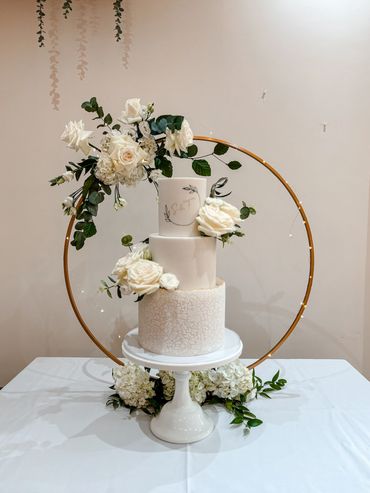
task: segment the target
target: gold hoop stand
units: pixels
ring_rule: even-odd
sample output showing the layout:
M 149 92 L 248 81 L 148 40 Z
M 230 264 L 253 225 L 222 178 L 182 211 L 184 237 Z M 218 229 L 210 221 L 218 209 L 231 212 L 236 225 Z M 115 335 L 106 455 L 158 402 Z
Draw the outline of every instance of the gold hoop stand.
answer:
M 193 140 L 226 144 L 231 148 L 249 156 L 263 166 L 277 178 L 287 191 L 293 200 L 302 218 L 306 232 L 309 246 L 309 274 L 305 294 L 298 311 L 292 323 L 288 329 L 278 342 L 266 353 L 247 368 L 252 369 L 273 355 L 288 338 L 296 327 L 302 317 L 310 295 L 313 281 L 314 269 L 314 245 L 310 226 L 305 212 L 301 203 L 293 190 L 285 179 L 267 162 L 255 154 L 245 148 L 236 146 L 226 141 L 214 138 L 203 136 L 196 136 Z M 108 350 L 95 336 L 85 322 L 79 310 L 76 302 L 74 296 L 70 281 L 68 262 L 69 244 L 75 217 L 72 216 L 69 223 L 65 237 L 64 244 L 63 262 L 65 283 L 69 299 L 73 310 L 84 331 L 96 346 L 107 356 L 119 365 L 123 365 L 122 361 Z

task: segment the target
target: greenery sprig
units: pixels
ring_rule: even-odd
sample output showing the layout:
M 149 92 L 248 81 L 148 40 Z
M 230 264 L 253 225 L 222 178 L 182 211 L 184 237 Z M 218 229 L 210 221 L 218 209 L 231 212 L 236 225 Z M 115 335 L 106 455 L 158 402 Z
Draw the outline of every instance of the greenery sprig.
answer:
M 115 38 L 118 43 L 122 38 L 123 31 L 121 26 L 122 22 L 122 13 L 125 11 L 122 7 L 122 0 L 114 0 L 113 5 L 114 14 L 115 20 L 115 25 L 114 29 L 115 33 Z
M 253 368 L 252 375 L 253 388 L 233 399 L 222 398 L 208 391 L 206 399 L 202 405 L 221 405 L 230 413 L 234 416 L 230 423 L 233 425 L 243 425 L 245 431 L 249 432 L 253 428 L 260 426 L 263 422 L 247 407 L 246 403 L 251 401 L 254 398 L 262 397 L 271 399 L 270 393 L 280 391 L 285 387 L 287 380 L 278 378 L 280 374 L 279 370 L 270 380 L 263 382 L 256 374 Z M 105 406 L 112 406 L 115 410 L 121 407 L 128 409 L 131 415 L 134 411 L 142 410 L 146 414 L 154 416 L 159 414 L 162 408 L 168 401 L 164 396 L 164 387 L 160 378 L 155 375 L 150 375 L 150 381 L 154 382 L 154 388 L 155 396 L 147 400 L 146 406 L 140 409 L 136 407 L 127 405 L 117 392 L 109 396 Z M 150 374 L 150 368 L 144 369 Z M 115 390 L 114 384 L 110 389 Z
M 36 9 L 38 25 L 38 29 L 37 33 L 38 37 L 38 43 L 39 47 L 44 47 L 45 45 L 45 23 L 44 19 L 45 15 L 45 6 L 46 0 L 36 0 Z
M 62 10 L 64 18 L 67 19 L 69 15 L 72 10 L 72 0 L 65 0 L 62 6 Z

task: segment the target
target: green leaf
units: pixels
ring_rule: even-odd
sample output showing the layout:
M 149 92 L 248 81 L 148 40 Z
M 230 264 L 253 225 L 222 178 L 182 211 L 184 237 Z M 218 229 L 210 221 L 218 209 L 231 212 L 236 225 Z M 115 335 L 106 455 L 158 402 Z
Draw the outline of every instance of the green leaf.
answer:
M 121 243 L 122 245 L 127 247 L 132 245 L 133 237 L 130 235 L 126 235 L 121 238 Z
M 259 395 L 269 399 L 271 399 L 271 398 L 268 394 L 264 392 L 260 392 L 260 394 Z
M 95 235 L 97 231 L 96 228 L 95 224 L 92 222 L 85 222 L 84 225 L 83 231 L 86 237 L 87 238 Z
M 86 101 L 81 104 L 81 108 L 88 112 L 93 112 L 95 111 L 93 107 L 91 105 L 89 101 Z
M 228 163 L 227 164 L 228 167 L 232 170 L 236 170 L 240 168 L 242 166 L 240 162 L 233 160 L 235 161 L 232 161 Z
M 250 427 L 255 427 L 259 426 L 264 422 L 261 420 L 256 418 L 254 419 L 249 419 L 247 422 L 247 426 Z
M 210 176 L 211 174 L 211 169 L 209 164 L 206 160 L 202 159 L 197 159 L 199 160 L 194 160 L 192 163 L 192 167 L 194 171 L 197 175 L 204 176 Z
M 228 145 L 221 143 L 217 143 L 215 147 L 213 152 L 217 155 L 222 155 L 226 153 L 228 151 L 229 147 Z
M 172 177 L 173 173 L 173 167 L 171 161 L 164 156 L 160 158 L 156 158 L 155 162 L 156 168 L 161 170 L 162 174 L 167 177 Z
M 104 121 L 104 122 L 106 125 L 110 125 L 111 124 L 113 120 L 112 121 L 112 117 L 109 113 L 105 116 Z
M 113 131 L 114 130 L 118 130 L 119 131 L 121 127 L 120 124 L 116 124 L 112 126 Z
M 280 370 L 278 370 L 276 374 L 273 376 L 272 381 L 272 382 L 276 382 L 278 380 L 280 372 Z
M 93 204 L 89 203 L 87 203 L 87 209 L 89 213 L 93 216 L 97 216 L 98 209 L 98 205 Z
M 98 192 L 94 191 L 95 192 L 90 193 L 88 199 L 89 203 L 95 205 L 99 204 L 100 203 L 104 200 L 104 195 L 102 192 Z
M 181 130 L 182 125 L 184 118 L 184 116 L 175 116 L 174 118 L 173 125 L 175 130 Z
M 190 157 L 194 157 L 198 152 L 198 147 L 194 144 L 187 148 L 187 156 Z
M 83 230 L 84 228 L 85 223 L 83 222 L 77 222 L 75 225 L 75 229 L 78 230 Z
M 107 185 L 101 182 L 100 184 L 102 189 L 103 189 L 103 190 L 107 195 L 111 195 L 112 192 L 110 186 Z
M 229 400 L 225 402 L 225 407 L 228 411 L 232 411 L 233 407 L 233 405 L 232 401 Z
M 250 213 L 249 207 L 242 207 L 240 210 L 240 218 L 243 220 L 249 217 Z
M 85 181 L 83 187 L 83 193 L 86 195 L 88 191 L 91 187 L 95 181 L 95 177 L 94 175 L 90 175 Z
M 231 424 L 241 424 L 243 422 L 243 418 L 239 416 L 235 417 L 230 423 Z

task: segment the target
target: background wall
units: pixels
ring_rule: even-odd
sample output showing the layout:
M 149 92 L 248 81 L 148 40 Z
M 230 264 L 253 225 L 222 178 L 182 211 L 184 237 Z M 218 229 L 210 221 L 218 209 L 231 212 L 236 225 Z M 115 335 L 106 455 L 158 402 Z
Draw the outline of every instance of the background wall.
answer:
M 112 34 L 113 21 L 111 1 L 76 1 L 69 22 L 63 19 L 55 0 L 47 1 L 47 47 L 39 50 L 35 41 L 36 22 L 34 2 L 15 0 L 4 7 L 0 20 L 2 179 L 0 199 L 3 213 L 1 236 L 0 386 L 38 355 L 91 355 L 99 353 L 81 330 L 66 300 L 61 258 L 67 220 L 61 213 L 60 203 L 73 187 L 48 188 L 47 180 L 61 172 L 66 161 L 76 158 L 58 139 L 67 120 L 83 118 L 90 130 L 89 115 L 80 110 L 80 103 L 94 94 L 107 110 L 118 116 L 127 97 L 141 97 L 143 102 L 155 101 L 158 113 L 185 113 L 196 135 L 215 135 L 251 149 L 275 166 L 292 185 L 302 201 L 311 222 L 317 254 L 315 285 L 305 317 L 277 357 L 345 358 L 362 371 L 370 375 L 369 253 L 369 167 L 370 5 L 367 0 L 202 0 L 157 0 L 126 0 L 126 37 L 124 43 L 116 46 Z M 249 236 L 219 254 L 219 271 L 228 283 L 228 325 L 238 330 L 246 344 L 246 355 L 257 356 L 279 339 L 301 302 L 308 266 L 308 251 L 302 226 L 289 197 L 267 172 L 246 159 L 242 170 L 231 176 L 235 204 L 243 199 L 257 207 L 258 215 L 245 225 Z M 109 273 L 117 257 L 124 253 L 118 239 L 127 231 L 140 238 L 155 229 L 155 197 L 148 184 L 124 192 L 130 206 L 115 216 L 107 203 L 98 220 L 99 234 L 78 254 L 71 253 L 71 276 L 83 314 L 109 348 L 118 353 L 122 335 L 137 322 L 134 304 L 106 300 L 96 293 L 99 280 Z M 181 164 L 177 174 L 189 174 Z M 215 179 L 225 171 L 215 167 Z

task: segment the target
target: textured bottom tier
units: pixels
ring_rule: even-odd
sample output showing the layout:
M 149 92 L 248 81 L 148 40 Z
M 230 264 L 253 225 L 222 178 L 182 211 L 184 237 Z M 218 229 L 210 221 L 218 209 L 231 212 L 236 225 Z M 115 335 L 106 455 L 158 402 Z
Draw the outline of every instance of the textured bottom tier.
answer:
M 170 291 L 161 289 L 150 295 L 145 296 L 139 303 L 139 343 L 145 350 L 160 354 L 179 356 L 190 356 L 209 353 L 218 349 L 223 345 L 225 326 L 225 283 L 218 279 L 216 288 L 185 291 L 180 290 Z

